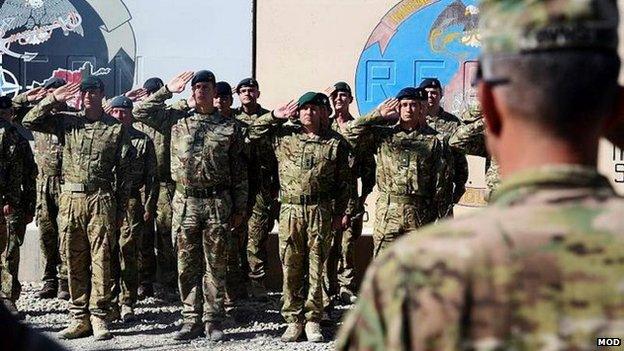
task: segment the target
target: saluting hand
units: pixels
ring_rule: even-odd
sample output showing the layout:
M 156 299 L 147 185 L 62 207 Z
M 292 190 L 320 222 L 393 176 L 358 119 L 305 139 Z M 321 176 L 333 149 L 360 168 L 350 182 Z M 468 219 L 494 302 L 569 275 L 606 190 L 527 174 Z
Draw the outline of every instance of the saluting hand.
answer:
M 42 99 L 46 96 L 46 90 L 42 87 L 37 87 L 26 92 L 26 97 L 28 102 L 33 102 L 38 101 Z
M 127 92 L 124 95 L 132 101 L 135 102 L 143 100 L 147 95 L 147 90 L 141 87 Z
M 167 88 L 173 93 L 179 93 L 183 91 L 184 91 L 186 84 L 192 79 L 194 75 L 194 71 L 186 71 L 182 73 L 181 73 L 177 76 L 173 78 L 170 82 L 166 84 Z
M 294 100 L 291 100 L 290 102 L 284 105 L 280 106 L 273 110 L 273 114 L 276 118 L 281 119 L 287 119 L 295 115 L 298 107 L 298 103 Z
M 60 102 L 65 102 L 69 100 L 75 96 L 80 90 L 80 83 L 69 83 L 54 90 L 53 95 L 56 100 Z
M 394 98 L 389 98 L 382 102 L 378 107 L 379 110 L 382 116 L 386 119 L 397 119 L 399 118 L 399 114 L 398 109 L 399 103 L 398 99 Z

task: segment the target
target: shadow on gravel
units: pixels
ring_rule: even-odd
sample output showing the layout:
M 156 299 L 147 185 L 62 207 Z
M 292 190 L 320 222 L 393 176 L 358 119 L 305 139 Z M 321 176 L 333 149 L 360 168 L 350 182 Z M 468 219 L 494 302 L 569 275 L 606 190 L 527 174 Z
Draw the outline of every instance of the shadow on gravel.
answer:
M 63 323 L 58 325 L 52 326 L 39 326 L 30 324 L 28 325 L 30 329 L 40 332 L 56 333 L 65 328 L 65 323 Z
M 24 313 L 24 314 L 35 317 L 38 316 L 42 316 L 46 315 L 55 314 L 68 315 L 69 313 L 67 309 L 53 309 L 42 311 L 31 311 L 26 309 L 20 311 Z

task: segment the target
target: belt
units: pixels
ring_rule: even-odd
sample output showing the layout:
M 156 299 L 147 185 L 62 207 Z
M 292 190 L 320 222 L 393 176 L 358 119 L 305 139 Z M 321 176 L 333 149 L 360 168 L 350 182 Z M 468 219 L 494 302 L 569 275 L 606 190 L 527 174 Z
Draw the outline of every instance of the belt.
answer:
M 185 196 L 183 197 L 206 198 L 212 198 L 216 196 L 227 189 L 227 187 L 223 185 L 218 185 L 210 187 L 206 187 L 200 188 L 185 186 L 181 184 L 176 184 L 176 191 Z
M 390 203 L 405 204 L 414 204 L 421 203 L 429 199 L 420 195 L 398 195 L 383 193 L 379 195 L 386 197 L 388 202 Z
M 299 205 L 310 204 L 318 204 L 330 201 L 333 199 L 327 194 L 323 193 L 321 194 L 315 194 L 307 195 L 307 194 L 296 196 L 297 195 L 291 196 L 282 196 L 280 199 L 281 202 L 284 203 Z
M 99 190 L 109 191 L 113 190 L 110 184 L 96 184 L 74 183 L 65 183 L 61 185 L 62 192 L 81 193 L 91 193 L 95 192 Z

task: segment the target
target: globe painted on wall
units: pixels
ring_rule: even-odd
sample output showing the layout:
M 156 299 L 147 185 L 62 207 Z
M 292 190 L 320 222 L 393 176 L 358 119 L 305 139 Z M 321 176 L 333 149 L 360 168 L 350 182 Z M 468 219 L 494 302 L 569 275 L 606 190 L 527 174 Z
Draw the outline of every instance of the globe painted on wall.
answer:
M 370 36 L 361 55 L 356 70 L 355 85 L 356 97 L 360 114 L 366 114 L 384 100 L 395 95 L 401 89 L 408 86 L 418 86 L 424 78 L 434 77 L 439 79 L 444 87 L 444 97 L 442 103 L 446 110 L 458 113 L 470 99 L 474 98 L 475 92 L 470 83 L 476 69 L 476 60 L 480 52 L 480 39 L 477 29 L 479 12 L 474 0 L 403 0 L 393 7 L 381 20 Z

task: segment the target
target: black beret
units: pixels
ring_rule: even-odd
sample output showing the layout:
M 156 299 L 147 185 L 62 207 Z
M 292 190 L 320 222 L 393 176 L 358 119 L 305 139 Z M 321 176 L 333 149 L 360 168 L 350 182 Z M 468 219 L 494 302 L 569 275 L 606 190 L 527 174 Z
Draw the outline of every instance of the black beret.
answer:
M 13 107 L 13 103 L 11 98 L 8 96 L 1 96 L 0 99 L 0 109 L 5 110 L 3 109 L 8 109 Z
M 216 83 L 216 79 L 214 74 L 210 71 L 206 70 L 200 70 L 195 73 L 194 76 L 191 81 L 191 85 L 195 85 L 196 83 L 203 82 L 209 82 Z
M 103 91 L 104 89 L 104 84 L 101 79 L 95 76 L 88 76 L 83 78 L 80 85 L 80 89 L 81 91 L 85 91 L 91 89 L 98 89 Z
M 48 89 L 54 88 L 55 89 L 65 85 L 66 81 L 63 79 L 57 77 L 53 77 L 46 80 L 43 85 L 43 88 Z
M 117 108 L 132 109 L 133 107 L 133 102 L 128 97 L 121 95 L 113 98 L 110 103 L 111 108 Z
M 442 86 L 439 80 L 435 78 L 425 78 L 423 80 L 419 86 L 419 88 L 435 88 L 442 89 Z
M 223 95 L 231 96 L 232 94 L 232 89 L 229 83 L 228 83 L 224 81 L 221 81 L 216 83 L 216 95 L 219 96 L 225 96 Z
M 426 96 L 424 92 L 424 89 L 420 88 L 407 87 L 407 88 L 402 89 L 396 96 L 397 100 L 407 99 L 422 100 L 426 100 Z
M 143 87 L 148 93 L 153 93 L 157 91 L 164 86 L 164 83 L 160 78 L 154 77 L 148 79 L 144 82 Z
M 352 95 L 352 91 L 350 86 L 345 82 L 336 82 L 338 83 L 334 84 L 335 92 L 345 92 L 351 95 Z
M 239 82 L 236 88 L 236 91 L 239 92 L 239 90 L 243 87 L 254 87 L 259 88 L 259 84 L 256 79 L 252 78 L 245 78 Z

